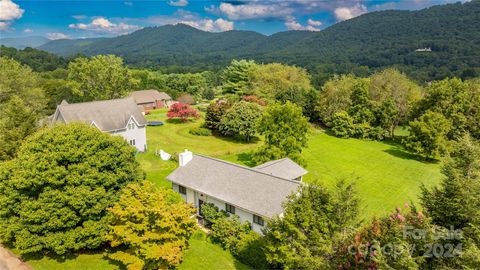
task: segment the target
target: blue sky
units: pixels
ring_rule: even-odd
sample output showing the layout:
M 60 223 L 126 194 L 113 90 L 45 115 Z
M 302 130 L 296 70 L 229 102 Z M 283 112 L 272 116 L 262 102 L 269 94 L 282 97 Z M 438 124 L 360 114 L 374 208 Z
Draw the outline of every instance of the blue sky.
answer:
M 184 23 L 206 31 L 253 30 L 267 35 L 285 30 L 302 30 L 319 31 L 337 22 L 349 19 L 368 12 L 389 9 L 401 9 L 416 10 L 434 5 L 459 1 L 457 0 L 387 0 L 383 1 L 337 0 L 291 0 L 287 1 L 269 0 L 225 1 L 183 0 L 153 1 L 36 1 L 0 0 L 0 37 L 45 36 L 51 39 L 66 38 L 80 38 L 104 36 L 114 36 L 128 33 L 147 26 L 156 26 L 168 24 Z

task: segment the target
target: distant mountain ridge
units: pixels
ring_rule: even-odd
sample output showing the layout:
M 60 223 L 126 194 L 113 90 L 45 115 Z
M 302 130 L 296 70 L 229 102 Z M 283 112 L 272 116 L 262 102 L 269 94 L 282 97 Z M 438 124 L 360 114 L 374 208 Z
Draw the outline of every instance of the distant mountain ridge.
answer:
M 417 11 L 405 11 L 393 10 L 373 12 L 331 26 L 319 32 L 297 31 L 282 32 L 267 36 L 251 31 L 241 31 L 235 30 L 218 33 L 205 32 L 183 24 L 154 27 L 148 27 L 126 35 L 95 40 L 60 40 L 48 42 L 38 48 L 64 56 L 80 53 L 85 55 L 108 54 L 115 54 L 123 57 L 128 64 L 141 67 L 182 66 L 224 66 L 235 58 L 247 58 L 262 62 L 280 62 L 299 65 L 314 70 L 320 65 L 355 66 L 359 67 L 364 66 L 373 69 L 389 66 L 396 66 L 407 72 L 414 72 L 417 78 L 428 80 L 441 77 L 480 73 L 480 0 L 474 0 L 470 2 L 435 6 Z M 431 48 L 432 52 L 418 52 L 414 50 L 426 47 Z
M 29 37 L 8 38 L 0 38 L 0 45 L 3 45 L 7 47 L 13 47 L 18 49 L 22 49 L 28 47 L 32 47 L 32 48 L 40 46 L 50 41 L 48 38 L 40 36 L 27 36 Z

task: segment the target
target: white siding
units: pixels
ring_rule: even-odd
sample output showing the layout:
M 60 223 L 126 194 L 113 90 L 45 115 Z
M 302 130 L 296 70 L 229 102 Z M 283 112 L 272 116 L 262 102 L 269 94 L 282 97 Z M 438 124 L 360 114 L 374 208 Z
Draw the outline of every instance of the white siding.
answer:
M 226 210 L 225 206 L 225 202 L 213 197 L 202 194 L 195 191 L 191 189 L 187 188 L 187 195 L 180 194 L 184 200 L 188 203 L 192 203 L 197 209 L 199 205 L 198 200 L 202 200 L 206 203 L 212 203 L 220 209 L 218 210 Z M 257 224 L 253 223 L 253 213 L 249 212 L 248 210 L 237 207 L 235 207 L 235 215 L 239 216 L 240 222 L 248 222 L 252 225 L 252 229 L 256 232 L 262 234 L 262 229 L 266 226 L 266 222 L 264 222 L 264 227 Z M 179 192 L 178 185 L 173 182 L 172 188 L 177 192 Z M 264 218 L 265 221 L 265 217 Z
M 127 125 L 127 128 L 123 130 L 113 132 L 110 134 L 122 136 L 126 141 L 130 143 L 130 141 L 135 140 L 135 144 L 134 146 L 138 149 L 137 150 L 141 152 L 145 152 L 147 148 L 146 133 L 146 127 L 144 126 L 138 126 L 132 118 L 131 117 Z M 128 128 L 132 126 L 129 124 L 134 124 L 132 129 Z

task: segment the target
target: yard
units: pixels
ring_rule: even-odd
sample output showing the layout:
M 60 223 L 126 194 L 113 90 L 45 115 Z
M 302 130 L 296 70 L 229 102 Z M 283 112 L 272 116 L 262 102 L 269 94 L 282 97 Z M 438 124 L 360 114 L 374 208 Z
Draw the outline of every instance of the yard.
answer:
M 422 182 L 430 186 L 437 183 L 441 177 L 439 164 L 423 162 L 396 145 L 382 142 L 335 138 L 318 129 L 312 129 L 309 140 L 309 146 L 304 151 L 304 156 L 308 164 L 306 169 L 310 172 L 305 178 L 306 182 L 317 179 L 327 185 L 332 185 L 337 179 L 345 179 L 355 181 L 357 185 L 363 208 L 364 217 L 370 217 L 374 215 L 381 215 L 397 206 L 402 206 L 411 200 L 415 202 L 419 193 L 419 186 Z M 165 126 L 147 127 L 148 153 L 138 154 L 138 160 L 146 173 L 146 178 L 159 186 L 170 187 L 170 183 L 165 180 L 166 176 L 176 168 L 177 164 L 172 161 L 163 161 L 158 157 L 154 155 L 155 150 L 162 149 L 171 154 L 178 153 L 186 149 L 198 153 L 217 157 L 239 163 L 248 164 L 250 160 L 248 152 L 259 146 L 261 142 L 247 144 L 228 139 L 211 136 L 197 136 L 189 134 L 189 129 L 201 125 L 201 120 L 186 123 L 166 121 L 166 110 L 158 110 L 147 116 L 148 120 L 164 120 Z M 229 252 L 210 242 L 203 233 L 198 232 L 190 240 L 191 248 L 187 251 L 184 261 L 178 269 L 247 269 L 249 268 L 235 260 Z M 46 258 L 27 260 L 36 269 L 118 269 L 118 266 L 103 258 L 101 252 L 92 254 L 83 254 L 61 260 Z

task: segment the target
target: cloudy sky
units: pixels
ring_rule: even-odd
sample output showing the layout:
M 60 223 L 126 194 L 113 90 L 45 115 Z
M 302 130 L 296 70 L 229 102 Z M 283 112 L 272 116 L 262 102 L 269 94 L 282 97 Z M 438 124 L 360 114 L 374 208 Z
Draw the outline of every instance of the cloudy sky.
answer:
M 402 9 L 415 10 L 435 5 L 459 1 L 457 0 L 387 0 L 383 1 L 337 0 L 291 0 L 287 1 L 271 0 L 223 1 L 189 0 L 145 1 L 35 1 L 0 0 L 0 37 L 43 36 L 53 39 L 66 38 L 77 38 L 120 35 L 131 32 L 146 26 L 156 26 L 168 24 L 184 23 L 205 31 L 252 30 L 269 35 L 276 32 L 291 30 L 302 30 L 319 31 L 335 23 L 355 17 L 368 12 L 390 9 Z

